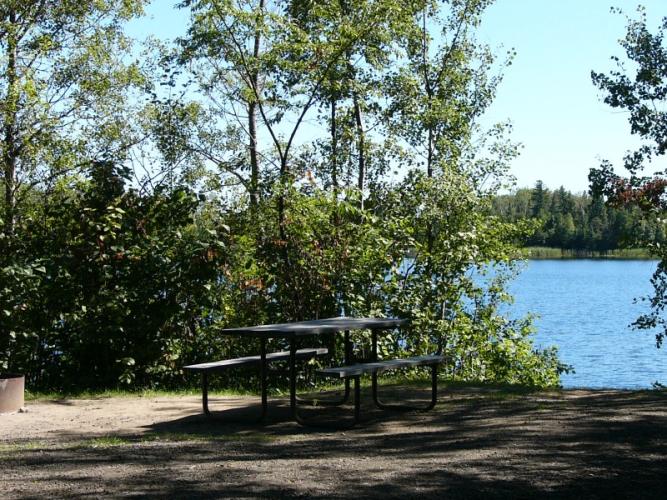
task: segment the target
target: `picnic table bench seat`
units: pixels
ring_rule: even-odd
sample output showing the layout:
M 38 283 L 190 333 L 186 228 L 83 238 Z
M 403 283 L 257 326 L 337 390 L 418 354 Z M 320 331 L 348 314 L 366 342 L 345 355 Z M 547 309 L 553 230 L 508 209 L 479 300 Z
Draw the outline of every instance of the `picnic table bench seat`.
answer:
M 253 364 L 259 364 L 261 361 L 261 355 L 248 356 L 218 361 L 195 364 L 182 367 L 186 370 L 197 371 L 208 371 L 221 370 L 232 367 Z M 328 355 L 328 348 L 305 348 L 297 350 L 296 355 L 297 359 L 305 359 L 313 357 Z M 289 359 L 290 351 L 280 351 L 279 352 L 267 353 L 266 358 L 267 362 L 285 361 Z
M 360 375 L 372 374 L 372 394 L 375 405 L 379 408 L 385 410 L 408 410 L 427 411 L 433 408 L 437 401 L 437 375 L 438 365 L 445 361 L 445 356 L 439 355 L 425 355 L 393 359 L 360 363 L 317 370 L 318 375 L 348 380 L 352 378 L 354 382 L 354 415 L 353 426 L 360 420 Z M 425 407 L 416 407 L 409 405 L 398 405 L 382 403 L 378 395 L 378 386 L 377 377 L 378 373 L 396 369 L 417 367 L 420 366 L 431 366 L 431 402 Z
M 188 371 L 199 372 L 202 374 L 202 405 L 204 413 L 208 416 L 211 416 L 208 404 L 208 373 L 246 365 L 261 365 L 261 355 L 248 356 L 184 366 L 183 369 Z M 296 351 L 296 359 L 310 359 L 315 357 L 324 356 L 329 352 L 327 348 L 304 348 Z M 288 361 L 290 358 L 290 351 L 280 351 L 266 354 L 266 363 L 282 361 Z M 261 422 L 266 412 L 266 376 L 262 368 L 262 413 L 259 419 Z
M 369 373 L 379 373 L 390 370 L 396 369 L 439 364 L 443 362 L 445 358 L 441 355 L 427 355 L 373 362 L 362 363 L 345 366 L 334 367 L 317 370 L 317 373 L 323 376 L 338 378 L 346 378 L 358 376 Z

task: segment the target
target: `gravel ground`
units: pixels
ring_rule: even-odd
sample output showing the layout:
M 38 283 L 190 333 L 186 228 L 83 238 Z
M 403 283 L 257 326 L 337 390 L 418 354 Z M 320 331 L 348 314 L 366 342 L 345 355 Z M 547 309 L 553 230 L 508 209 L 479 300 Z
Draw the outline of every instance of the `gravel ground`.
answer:
M 667 498 L 667 392 L 598 391 L 571 390 L 554 392 L 518 393 L 481 387 L 475 388 L 440 389 L 440 404 L 429 413 L 402 413 L 377 411 L 368 406 L 369 394 L 364 393 L 363 423 L 353 430 L 337 431 L 301 427 L 291 421 L 285 399 L 272 400 L 266 424 L 230 424 L 202 417 L 199 398 L 192 396 L 154 397 L 123 397 L 29 402 L 26 413 L 0 415 L 0 498 L 89 497 L 262 498 L 300 497 L 349 498 Z M 212 398 L 212 408 L 230 407 L 232 415 L 250 420 L 258 408 L 255 398 Z M 390 391 L 411 399 L 428 396 L 427 390 L 409 386 L 394 387 Z M 350 415 L 350 408 L 326 409 L 327 415 L 342 419 Z

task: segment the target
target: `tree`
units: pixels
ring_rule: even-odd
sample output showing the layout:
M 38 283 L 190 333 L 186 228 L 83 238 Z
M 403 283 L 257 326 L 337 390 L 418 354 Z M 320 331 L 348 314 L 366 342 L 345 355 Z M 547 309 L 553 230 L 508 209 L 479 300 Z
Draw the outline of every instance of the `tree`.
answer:
M 667 179 L 664 172 L 643 176 L 642 171 L 651 160 L 664 156 L 667 151 L 667 44 L 665 37 L 667 26 L 667 17 L 663 18 L 656 32 L 652 34 L 648 27 L 646 11 L 640 6 L 637 19 L 627 18 L 627 31 L 620 43 L 625 52 L 625 59 L 615 56 L 611 59 L 617 63 L 617 69 L 607 74 L 591 72 L 593 83 L 604 92 L 604 102 L 612 107 L 629 112 L 630 133 L 640 136 L 644 143 L 639 149 L 627 153 L 623 163 L 629 177 L 616 174 L 610 162 L 604 161 L 597 169 L 592 169 L 589 176 L 592 192 L 606 196 L 610 205 L 635 205 L 640 207 L 648 217 L 662 216 L 667 208 Z M 658 328 L 656 343 L 659 348 L 667 332 L 667 322 L 663 316 L 667 303 L 667 251 L 655 241 L 645 241 L 660 259 L 657 269 L 652 278 L 654 293 L 650 300 L 651 312 L 638 318 L 635 324 L 638 328 L 647 329 Z M 627 60 L 635 70 L 631 76 L 624 66 Z M 616 13 L 621 13 L 619 9 L 611 9 Z
M 497 193 L 515 150 L 498 127 L 483 131 L 476 122 L 493 98 L 497 81 L 493 53 L 473 37 L 488 1 L 310 0 L 185 0 L 180 6 L 189 10 L 191 24 L 174 57 L 168 49 L 153 57 L 164 76 L 152 92 L 145 122 L 164 163 L 180 174 L 150 189 L 136 189 L 120 148 L 110 150 L 114 158 L 95 153 L 98 140 L 87 142 L 79 133 L 104 127 L 106 115 L 89 106 L 63 137 L 53 131 L 54 143 L 72 152 L 62 170 L 82 172 L 77 177 L 57 175 L 53 186 L 38 182 L 26 198 L 14 240 L 21 244 L 20 266 L 0 265 L 0 331 L 11 331 L 9 339 L 0 336 L 0 365 L 32 370 L 43 386 L 61 386 L 81 373 L 94 375 L 97 383 L 111 387 L 117 380 L 142 385 L 179 381 L 178 365 L 198 357 L 237 355 L 251 340 L 229 343 L 215 334 L 218 328 L 253 323 L 298 320 L 339 314 L 404 316 L 411 319 L 414 327 L 385 340 L 381 352 L 446 350 L 455 360 L 456 377 L 545 385 L 557 384 L 559 366 L 553 353 L 532 349 L 530 318 L 517 322 L 503 319 L 498 305 L 509 299 L 505 288 L 517 239 L 524 236 L 526 224 L 505 222 L 489 213 L 492 195 Z M 204 170 L 220 174 L 208 193 L 196 193 Z M 385 174 L 405 165 L 407 174 L 400 180 Z M 124 106 L 100 94 L 100 106 Z M 471 272 L 484 273 L 493 267 L 488 280 L 478 281 Z M 367 342 L 366 332 L 356 332 L 355 344 Z M 78 151 L 67 139 L 82 141 Z M 92 65 L 93 50 L 82 60 Z M 44 160 L 36 171 L 52 166 Z
M 546 197 L 549 191 L 545 189 L 542 181 L 538 180 L 536 183 L 531 195 L 531 212 L 533 217 L 538 218 L 543 217 L 546 212 Z
M 144 79 L 137 64 L 130 62 L 130 42 L 123 32 L 123 23 L 141 13 L 146 0 L 40 0 L 32 1 L 4 0 L 0 5 L 0 183 L 3 192 L 0 201 L 0 308 L 3 314 L 0 329 L 0 369 L 10 368 L 9 357 L 29 360 L 43 340 L 31 325 L 43 310 L 29 306 L 39 304 L 44 292 L 45 267 L 40 259 L 42 249 L 31 248 L 30 241 L 37 227 L 34 219 L 53 192 L 65 187 L 87 173 L 95 162 L 112 160 L 122 163 L 127 159 L 129 150 L 139 139 L 140 134 L 131 126 L 129 98 L 132 89 L 143 85 Z
M 654 35 L 648 30 L 645 10 L 640 7 L 638 20 L 628 18 L 626 37 L 619 42 L 627 59 L 636 69 L 633 79 L 628 75 L 623 60 L 617 56 L 611 57 L 618 67 L 607 75 L 593 71 L 591 75 L 593 83 L 604 92 L 604 102 L 612 107 L 629 112 L 630 132 L 645 141 L 639 149 L 627 153 L 624 159 L 624 166 L 630 177 L 624 178 L 614 173 L 612 165 L 605 160 L 599 168 L 590 170 L 591 190 L 607 195 L 612 203 L 636 203 L 648 210 L 664 210 L 667 206 L 662 196 L 667 185 L 663 172 L 649 176 L 641 175 L 642 170 L 652 159 L 663 156 L 667 150 L 667 110 L 665 106 L 667 99 L 667 46 L 664 38 L 667 27 L 667 17 L 663 18 L 661 25 Z M 611 12 L 622 12 L 616 8 Z
M 0 146 L 2 174 L 4 232 L 11 241 L 18 215 L 17 206 L 37 184 L 50 182 L 63 173 L 81 166 L 92 159 L 121 158 L 136 138 L 128 128 L 129 119 L 122 112 L 128 87 L 142 82 L 137 65 L 124 63 L 128 54 L 128 41 L 122 32 L 122 23 L 140 13 L 146 0 L 62 1 L 43 0 L 28 2 L 5 0 L 0 7 L 0 63 L 3 67 L 0 73 L 0 116 L 2 131 Z
M 95 162 L 88 167 L 89 177 L 70 186 L 59 185 L 32 214 L 31 231 L 21 234 L 21 243 L 30 258 L 27 264 L 0 267 L 0 331 L 11 334 L 0 338 L 0 368 L 24 372 L 32 385 L 60 389 L 67 387 L 111 387 L 119 382 L 155 385 L 179 378 L 177 358 L 196 346 L 201 348 L 209 342 L 202 327 L 215 313 L 220 295 L 214 291 L 220 280 L 219 267 L 225 258 L 224 229 L 201 215 L 195 222 L 195 214 L 203 209 L 202 199 L 184 186 L 173 189 L 161 188 L 148 195 L 127 187 L 130 170 L 109 162 Z
M 279 234 L 272 241 L 280 250 L 277 254 L 285 281 L 279 279 L 277 285 L 293 294 L 299 293 L 291 281 L 294 276 L 289 241 L 287 197 L 283 195 L 304 175 L 314 169 L 314 162 L 307 147 L 301 144 L 307 119 L 318 107 L 331 105 L 333 116 L 330 126 L 332 159 L 338 158 L 338 145 L 344 142 L 355 145 L 349 151 L 356 150 L 356 175 L 357 199 L 363 208 L 363 192 L 368 176 L 371 150 L 362 115 L 366 108 L 361 73 L 365 66 L 379 68 L 390 60 L 388 55 L 398 44 L 394 31 L 400 20 L 410 19 L 411 9 L 394 0 L 323 2 L 270 2 L 249 0 L 238 4 L 224 0 L 188 0 L 181 5 L 191 9 L 191 21 L 187 38 L 182 40 L 181 64 L 195 64 L 197 80 L 216 110 L 217 121 L 213 124 L 224 131 L 229 122 L 243 139 L 234 153 L 236 161 L 225 160 L 226 152 L 211 148 L 211 141 L 193 147 L 236 177 L 253 200 L 261 185 L 266 197 L 274 196 Z M 354 126 L 340 131 L 336 109 L 345 101 L 350 102 Z M 331 167 L 333 186 L 339 187 L 338 164 Z M 250 157 L 250 179 L 243 171 Z M 354 140 L 345 142 L 346 133 L 351 130 Z

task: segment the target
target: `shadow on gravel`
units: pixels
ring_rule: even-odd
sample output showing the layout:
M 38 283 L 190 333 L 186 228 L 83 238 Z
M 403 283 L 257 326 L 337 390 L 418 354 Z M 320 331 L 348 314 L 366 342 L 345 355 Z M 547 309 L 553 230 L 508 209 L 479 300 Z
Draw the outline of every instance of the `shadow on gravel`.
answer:
M 441 402 L 432 413 L 390 413 L 373 410 L 366 404 L 362 410 L 367 420 L 357 430 L 329 433 L 292 424 L 285 401 L 272 402 L 269 421 L 264 425 L 227 424 L 195 415 L 154 424 L 144 436 L 119 436 L 126 441 L 115 445 L 67 447 L 60 449 L 25 449 L 1 457 L 0 466 L 9 477 L 22 478 L 26 487 L 13 490 L 16 497 L 31 498 L 53 495 L 73 498 L 104 495 L 123 496 L 209 498 L 295 497 L 374 498 L 664 498 L 667 485 L 667 394 L 657 392 L 567 391 L 560 393 L 523 393 L 469 388 L 441 391 Z M 231 410 L 234 418 L 254 418 L 259 406 Z M 350 408 L 313 410 L 349 414 Z

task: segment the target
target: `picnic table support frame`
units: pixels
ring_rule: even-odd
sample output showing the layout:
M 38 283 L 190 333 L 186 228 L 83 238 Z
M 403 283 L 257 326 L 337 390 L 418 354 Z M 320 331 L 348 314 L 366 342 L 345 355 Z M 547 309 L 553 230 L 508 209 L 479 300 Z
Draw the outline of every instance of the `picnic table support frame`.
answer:
M 259 417 L 254 422 L 259 423 L 263 422 L 267 414 L 268 409 L 267 380 L 266 338 L 260 338 L 260 380 L 261 402 L 261 411 Z M 249 422 L 246 418 L 237 419 L 221 418 L 220 416 L 212 414 L 209 408 L 208 401 L 208 373 L 202 370 L 202 401 L 203 411 L 207 417 L 214 418 L 230 422 Z
M 320 427 L 341 430 L 349 429 L 355 426 L 360 420 L 360 376 L 354 376 L 354 418 L 352 422 L 348 424 L 329 424 L 312 422 L 308 422 L 303 419 L 299 413 L 298 408 L 299 399 L 296 394 L 296 354 L 297 350 L 296 339 L 293 335 L 290 339 L 289 380 L 290 378 L 290 405 L 293 419 L 299 424 L 303 426 L 314 427 Z M 350 389 L 349 379 L 346 379 L 344 398 L 340 401 L 333 402 L 333 405 L 339 405 L 345 403 L 349 397 Z M 348 361 L 349 347 L 349 331 L 345 331 L 345 356 L 346 362 Z M 327 406 L 333 406 L 330 402 Z
M 391 404 L 383 403 L 380 399 L 378 393 L 378 373 L 374 371 L 371 375 L 372 385 L 372 396 L 374 403 L 378 408 L 383 410 L 406 411 L 428 411 L 434 408 L 437 403 L 437 398 L 438 364 L 431 364 L 431 401 L 426 407 L 419 407 L 408 405 Z M 377 343 L 377 330 L 372 330 L 372 361 L 378 362 Z
M 301 398 L 297 396 L 296 400 L 299 403 L 314 405 L 329 406 L 340 406 L 346 403 L 349 399 L 351 392 L 350 382 L 349 379 L 344 379 L 344 393 L 341 399 L 337 400 L 321 400 L 314 398 Z M 351 354 L 350 333 L 348 329 L 344 333 L 344 362 L 346 365 L 350 364 L 351 358 Z M 329 353 L 334 353 L 336 348 L 331 348 Z M 335 335 L 333 338 L 335 343 Z

